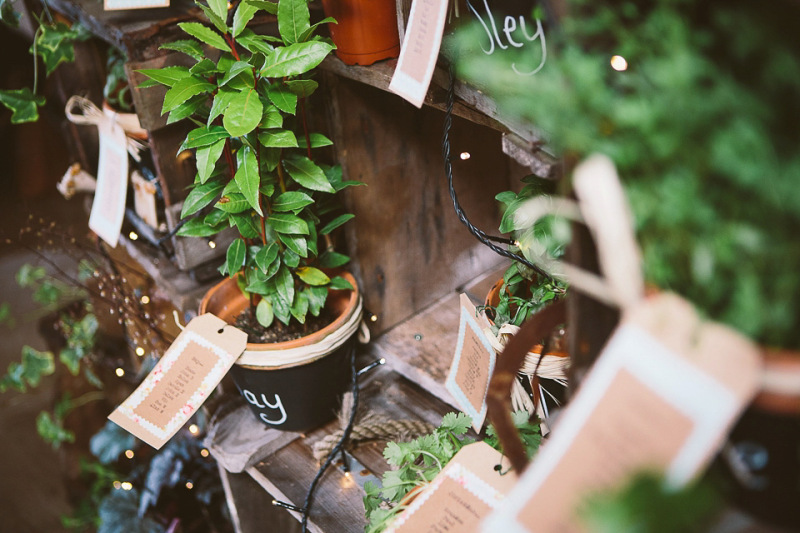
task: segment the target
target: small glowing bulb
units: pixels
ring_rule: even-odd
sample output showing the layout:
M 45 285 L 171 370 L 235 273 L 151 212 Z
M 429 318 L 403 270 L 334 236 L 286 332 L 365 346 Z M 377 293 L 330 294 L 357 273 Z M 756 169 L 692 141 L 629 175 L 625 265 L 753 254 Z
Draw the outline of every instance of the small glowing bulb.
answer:
M 207 242 L 209 243 L 208 244 L 209 248 L 214 249 L 216 248 L 216 242 L 212 240 Z
M 140 298 L 140 302 L 143 304 L 147 304 L 151 301 L 150 300 L 149 296 L 145 295 L 144 295 Z
M 192 488 L 193 490 L 193 483 L 191 481 L 187 481 L 185 485 L 187 489 L 191 490 Z
M 625 71 L 628 66 L 626 59 L 623 56 L 615 55 L 611 57 L 610 63 L 612 68 L 617 71 Z
M 200 455 L 203 457 L 207 457 L 209 456 L 209 452 L 207 449 L 203 448 L 202 450 L 201 448 Z
M 129 238 L 133 241 L 137 240 L 138 238 L 138 234 L 132 231 L 129 234 Z
M 137 347 L 135 351 L 136 355 L 140 357 L 141 357 L 145 354 L 145 350 L 141 347 Z
M 125 451 L 125 455 L 128 459 L 132 459 L 134 457 L 134 453 L 131 449 Z
M 123 377 L 125 373 L 124 369 L 120 367 L 116 368 L 115 372 L 118 377 Z
M 120 489 L 121 487 L 121 482 L 117 480 L 113 482 L 112 485 L 114 489 Z
M 128 491 L 132 489 L 133 487 L 132 483 L 128 482 L 122 482 L 121 484 L 121 488 L 124 490 Z
M 370 316 L 370 321 L 373 322 L 377 322 L 378 318 L 376 314 L 375 316 L 374 314 Z
M 198 426 L 194 424 L 191 424 L 188 429 L 190 433 L 194 435 L 198 434 L 199 430 Z
M 466 160 L 470 159 L 471 155 L 469 152 L 462 152 L 460 155 L 461 160 Z

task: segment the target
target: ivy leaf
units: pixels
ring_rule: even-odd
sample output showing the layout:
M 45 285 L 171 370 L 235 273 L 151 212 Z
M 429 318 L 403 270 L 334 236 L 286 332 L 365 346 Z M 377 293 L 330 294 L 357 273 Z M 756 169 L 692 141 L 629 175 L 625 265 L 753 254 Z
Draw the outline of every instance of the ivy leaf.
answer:
M 237 37 L 246 27 L 246 26 L 255 15 L 259 8 L 247 2 L 242 2 L 238 7 L 234 16 L 232 36 Z
M 70 347 L 66 347 L 61 350 L 59 354 L 59 361 L 66 366 L 69 371 L 73 376 L 77 375 L 80 369 L 80 364 L 84 354 L 79 350 Z
M 177 25 L 186 33 L 202 42 L 220 50 L 228 52 L 231 49 L 222 36 L 213 30 L 197 22 L 184 22 Z
M 45 97 L 33 94 L 30 88 L 26 87 L 22 89 L 12 90 L 0 90 L 0 103 L 12 111 L 11 124 L 18 124 L 37 121 L 39 117 L 38 112 L 38 106 L 45 105 Z
M 157 69 L 141 69 L 136 71 L 146 76 L 159 84 L 171 87 L 177 82 L 190 76 L 191 74 L 188 68 L 183 66 L 171 66 Z
M 232 98 L 223 118 L 223 124 L 225 128 L 231 136 L 238 137 L 251 132 L 258 126 L 262 118 L 263 106 L 258 96 L 257 92 L 253 89 L 249 89 L 241 92 Z
M 267 218 L 267 222 L 274 230 L 280 234 L 306 235 L 309 233 L 308 224 L 302 219 L 295 215 L 288 213 L 274 213 Z
M 290 148 L 298 146 L 298 141 L 294 133 L 290 130 L 278 129 L 273 129 L 271 130 L 260 133 L 258 138 L 262 146 L 276 148 Z
M 287 159 L 283 161 L 284 168 L 295 181 L 302 186 L 309 189 L 323 192 L 334 193 L 335 191 L 327 179 L 325 174 L 321 168 L 305 156 L 301 156 L 293 159 Z
M 268 56 L 264 67 L 261 72 L 262 77 L 279 78 L 294 76 L 305 73 L 317 66 L 321 63 L 334 47 L 327 43 L 320 41 L 310 41 L 302 43 L 296 43 L 276 50 Z
M 344 214 L 337 217 L 324 226 L 323 228 L 319 230 L 319 234 L 326 235 L 330 233 L 335 229 L 352 219 L 356 215 L 347 213 L 349 214 Z
M 308 205 L 314 203 L 314 200 L 306 193 L 299 191 L 288 191 L 281 194 L 273 200 L 272 208 L 274 211 L 285 212 L 291 212 L 299 210 Z
M 200 61 L 206 56 L 201 46 L 197 41 L 185 39 L 183 40 L 178 40 L 164 44 L 159 47 L 160 50 L 170 50 L 180 52 L 190 56 L 198 61 Z
M 40 27 L 41 32 L 37 40 L 37 45 L 36 49 L 37 53 L 44 61 L 47 75 L 49 75 L 63 62 L 74 62 L 74 47 L 72 41 L 77 35 L 68 25 L 62 22 L 53 24 L 41 24 Z
M 181 213 L 181 218 L 185 218 L 199 211 L 210 204 L 221 192 L 224 188 L 224 184 L 218 181 L 207 181 L 207 182 L 194 186 L 187 196 L 184 202 Z
M 42 377 L 53 374 L 55 370 L 54 355 L 50 352 L 41 352 L 27 345 L 22 348 L 22 357 L 21 362 L 23 370 L 21 378 L 30 386 L 35 387 L 40 383 Z
M 253 151 L 248 147 L 243 147 L 237 153 L 237 158 L 238 168 L 233 179 L 249 204 L 259 215 L 263 216 L 262 210 L 259 204 L 259 198 L 260 176 L 257 158 Z
M 179 153 L 187 149 L 208 146 L 228 137 L 226 130 L 222 126 L 213 125 L 211 126 L 201 126 L 190 131 L 178 151 Z
M 191 76 L 177 81 L 165 94 L 162 110 L 162 115 L 177 108 L 192 97 L 205 92 L 209 92 L 215 87 L 210 83 L 197 77 Z
M 213 172 L 216 164 L 221 155 L 225 145 L 225 139 L 221 139 L 210 145 L 198 148 L 196 152 L 196 163 L 199 179 L 201 184 L 206 182 Z
M 229 246 L 226 253 L 226 267 L 230 277 L 233 277 L 244 265 L 246 254 L 247 245 L 243 239 L 237 237 Z
M 36 424 L 37 432 L 43 440 L 49 443 L 56 449 L 62 444 L 66 442 L 75 442 L 75 437 L 74 432 L 67 430 L 63 427 L 63 420 L 59 418 L 55 418 L 45 411 L 41 411 L 36 419 Z
M 294 300 L 295 289 L 294 288 L 294 280 L 289 269 L 282 265 L 275 276 L 276 290 L 281 299 L 289 306 L 291 306 Z
M 278 13 L 277 13 L 279 33 L 283 39 L 285 44 L 297 43 L 301 34 L 310 27 L 310 15 L 306 0 L 282 0 L 278 2 Z
M 270 327 L 274 319 L 274 314 L 272 304 L 266 298 L 262 298 L 256 307 L 256 318 L 259 324 L 266 328 Z
M 329 138 L 324 135 L 317 133 L 309 133 L 309 140 L 311 148 L 315 148 L 332 145 L 333 143 Z M 298 146 L 303 149 L 306 149 L 308 146 L 305 137 L 301 137 L 298 141 Z
M 296 270 L 298 277 L 303 281 L 309 285 L 316 286 L 322 286 L 327 284 L 330 282 L 330 278 L 319 269 L 312 267 L 301 267 Z
M 289 114 L 295 114 L 298 99 L 297 95 L 290 91 L 284 86 L 281 84 L 274 84 L 269 87 L 267 91 L 267 95 L 272 103 L 282 111 Z
M 208 0 L 208 5 L 213 12 L 213 13 L 217 15 L 220 19 L 225 20 L 227 16 L 227 11 L 228 7 L 227 0 Z

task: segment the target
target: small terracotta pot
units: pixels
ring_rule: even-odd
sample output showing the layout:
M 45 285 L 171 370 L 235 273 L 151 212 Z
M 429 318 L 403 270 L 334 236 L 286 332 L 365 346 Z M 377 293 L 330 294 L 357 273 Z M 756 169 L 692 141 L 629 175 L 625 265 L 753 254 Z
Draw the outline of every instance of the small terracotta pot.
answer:
M 321 0 L 326 16 L 336 19 L 337 23 L 328 25 L 331 36 L 337 48 L 334 53 L 345 63 L 351 65 L 369 65 L 380 60 L 398 57 L 400 49 L 396 4 L 394 0 Z
M 283 430 L 304 432 L 315 428 L 333 419 L 350 382 L 349 356 L 361 318 L 361 300 L 355 280 L 350 274 L 345 273 L 341 276 L 348 280 L 357 290 L 334 290 L 329 293 L 326 308 L 336 319 L 324 328 L 304 337 L 284 342 L 262 344 L 248 343 L 245 351 L 231 370 L 232 378 L 256 417 L 268 426 Z M 234 323 L 238 315 L 250 304 L 233 279 L 227 278 L 207 291 L 200 304 L 200 314 L 210 312 L 230 323 Z M 336 339 L 331 346 L 331 339 Z

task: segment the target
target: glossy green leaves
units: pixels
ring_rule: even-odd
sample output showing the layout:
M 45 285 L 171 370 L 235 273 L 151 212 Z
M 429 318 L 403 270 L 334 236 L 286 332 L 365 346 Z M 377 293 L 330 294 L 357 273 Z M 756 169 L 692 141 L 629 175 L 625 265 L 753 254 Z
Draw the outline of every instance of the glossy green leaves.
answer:
M 249 133 L 255 129 L 261 121 L 263 109 L 263 105 L 257 93 L 253 88 L 239 93 L 232 98 L 224 114 L 223 125 L 230 135 L 234 137 L 238 137 Z

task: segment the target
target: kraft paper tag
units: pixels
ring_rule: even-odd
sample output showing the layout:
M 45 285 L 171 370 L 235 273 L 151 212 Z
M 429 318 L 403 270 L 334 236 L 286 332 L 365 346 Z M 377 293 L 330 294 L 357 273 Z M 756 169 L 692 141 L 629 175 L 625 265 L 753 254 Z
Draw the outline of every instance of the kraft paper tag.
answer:
M 154 229 L 158 229 L 158 220 L 156 204 L 156 189 L 155 185 L 144 178 L 137 170 L 131 171 L 131 179 L 134 189 L 134 203 L 135 211 L 140 218 L 147 224 Z
M 461 410 L 471 417 L 473 426 L 476 432 L 480 432 L 487 412 L 486 397 L 490 381 L 496 362 L 496 354 L 482 330 L 489 325 L 484 316 L 476 317 L 476 308 L 465 294 L 460 294 L 460 322 L 457 345 L 454 357 L 446 383 L 446 388 L 453 396 Z
M 387 533 L 441 533 L 445 532 L 466 533 L 477 531 L 481 520 L 500 504 L 505 495 L 513 486 L 517 479 L 506 459 L 500 453 L 484 442 L 479 442 L 465 446 L 457 453 L 439 474 L 395 520 L 387 530 Z
M 423 104 L 437 61 L 445 24 L 448 4 L 448 0 L 414 0 L 410 12 L 407 27 L 397 65 L 390 84 L 389 89 L 419 108 Z
M 108 418 L 140 439 L 157 449 L 161 447 L 177 432 L 205 401 L 246 347 L 247 334 L 211 314 L 204 314 L 193 319 L 178 336 L 151 372 L 138 387 Z
M 127 140 L 124 130 L 112 121 L 98 122 L 99 150 L 97 184 L 89 221 L 89 228 L 111 246 L 115 247 L 118 241 L 124 216 L 128 181 L 128 163 Z
M 732 424 L 755 393 L 758 381 L 760 360 L 757 348 L 736 332 L 717 324 L 701 323 L 691 304 L 674 295 L 666 294 L 645 301 L 628 312 L 571 402 L 562 414 L 549 439 L 499 509 L 486 520 L 482 531 L 565 533 L 585 531 L 575 512 L 588 495 L 618 487 L 632 475 L 643 470 L 663 472 L 668 483 L 678 486 L 691 480 L 711 459 Z
M 108 11 L 115 10 L 143 9 L 148 8 L 154 8 L 169 7 L 171 1 L 167 0 L 104 0 L 104 10 Z

